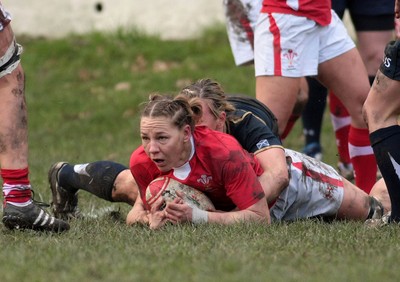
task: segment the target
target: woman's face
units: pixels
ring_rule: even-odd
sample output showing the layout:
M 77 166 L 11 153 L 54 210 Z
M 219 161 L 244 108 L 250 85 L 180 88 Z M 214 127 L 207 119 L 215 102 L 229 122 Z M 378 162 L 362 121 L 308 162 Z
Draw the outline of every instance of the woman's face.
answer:
M 187 142 L 190 142 L 191 131 L 189 125 L 185 125 L 182 129 L 180 129 L 173 125 L 170 119 L 163 117 L 154 118 L 142 117 L 140 125 L 142 144 L 146 153 L 162 172 L 166 172 L 175 167 L 178 167 L 184 164 L 188 159 L 189 154 L 188 149 Z
M 200 120 L 198 121 L 197 125 L 203 125 L 213 130 L 221 131 L 222 132 L 224 128 L 225 118 L 226 115 L 225 112 L 221 113 L 220 117 L 218 118 L 213 114 L 208 103 L 206 99 L 200 99 L 200 102 L 202 106 L 202 116 Z

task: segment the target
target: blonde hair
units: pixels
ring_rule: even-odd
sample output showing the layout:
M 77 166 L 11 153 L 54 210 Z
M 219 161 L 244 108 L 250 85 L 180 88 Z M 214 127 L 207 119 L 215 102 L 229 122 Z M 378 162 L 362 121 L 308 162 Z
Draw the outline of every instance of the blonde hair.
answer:
M 221 85 L 217 82 L 211 79 L 207 78 L 205 79 L 201 79 L 182 89 L 179 96 L 184 96 L 188 97 L 189 104 L 193 102 L 197 103 L 199 99 L 205 99 L 213 115 L 217 118 L 219 118 L 221 113 L 224 112 L 228 113 L 235 111 L 234 105 L 227 101 L 227 98 L 223 89 Z
M 149 101 L 143 105 L 143 109 L 142 111 L 141 118 L 146 117 L 154 118 L 155 117 L 163 117 L 171 119 L 172 124 L 180 129 L 186 125 L 190 125 L 191 130 L 193 131 L 196 123 L 195 117 L 199 115 L 201 116 L 201 105 L 196 106 L 196 104 L 190 105 L 187 97 L 178 95 L 177 97 L 173 98 L 169 96 L 158 94 L 160 93 L 154 93 L 149 95 Z

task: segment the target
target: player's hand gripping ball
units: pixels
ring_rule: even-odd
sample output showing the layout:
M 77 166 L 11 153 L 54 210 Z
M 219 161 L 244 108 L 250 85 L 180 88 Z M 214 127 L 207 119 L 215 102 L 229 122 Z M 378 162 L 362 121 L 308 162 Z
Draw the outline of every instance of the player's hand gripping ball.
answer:
M 151 206 L 161 197 L 165 200 L 165 204 L 174 200 L 177 196 L 176 192 L 178 191 L 184 194 L 183 201 L 191 207 L 196 207 L 202 210 L 211 211 L 216 209 L 210 199 L 202 192 L 168 177 L 163 176 L 153 180 L 148 186 L 146 190 L 146 199 L 147 203 Z

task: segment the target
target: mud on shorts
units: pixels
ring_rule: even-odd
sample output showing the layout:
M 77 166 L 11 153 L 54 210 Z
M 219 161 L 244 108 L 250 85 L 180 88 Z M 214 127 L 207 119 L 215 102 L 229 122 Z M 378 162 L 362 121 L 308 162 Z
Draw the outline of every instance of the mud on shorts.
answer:
M 290 182 L 287 188 L 282 191 L 275 203 L 270 209 L 270 212 L 272 221 L 292 221 L 298 219 L 302 219 L 315 217 L 330 218 L 336 215 L 342 203 L 344 193 L 343 182 L 341 177 L 333 167 L 309 157 L 301 153 L 287 149 L 285 149 L 286 157 L 288 161 L 288 167 L 290 175 Z
M 395 40 L 397 41 L 392 41 L 387 44 L 385 48 L 385 54 L 384 59 L 381 65 L 379 70 L 386 76 L 391 79 L 394 80 L 400 81 L 400 40 Z
M 261 8 L 262 4 L 262 0 L 224 0 L 223 2 L 225 14 L 227 34 L 234 59 L 237 66 L 246 65 L 244 64 L 252 63 L 254 59 L 254 50 L 253 46 L 254 42 L 254 31 Z
M 11 16 L 4 8 L 1 2 L 0 3 L 0 31 L 3 30 L 4 27 L 9 24 L 11 20 Z

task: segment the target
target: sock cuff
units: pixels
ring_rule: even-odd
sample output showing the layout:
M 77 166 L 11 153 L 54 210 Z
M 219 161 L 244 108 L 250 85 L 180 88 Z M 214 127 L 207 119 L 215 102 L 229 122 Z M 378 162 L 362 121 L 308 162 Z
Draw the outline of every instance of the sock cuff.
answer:
M 349 134 L 349 140 L 348 142 L 352 145 L 358 147 L 366 146 L 370 146 L 370 143 L 369 132 L 367 128 L 363 129 L 365 128 L 359 129 L 361 128 L 356 128 L 350 125 Z
M 400 126 L 398 125 L 394 125 L 388 127 L 379 129 L 371 133 L 369 136 L 371 144 L 371 146 L 375 146 L 377 144 L 390 137 L 394 135 L 400 134 Z
M 29 167 L 22 169 L 2 169 L 0 170 L 0 174 L 3 180 L 4 184 L 16 185 L 20 184 L 25 185 L 29 185 L 30 183 L 28 176 L 29 174 Z

